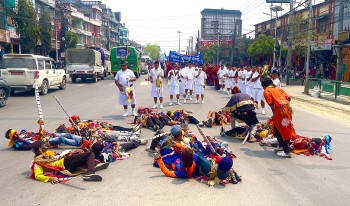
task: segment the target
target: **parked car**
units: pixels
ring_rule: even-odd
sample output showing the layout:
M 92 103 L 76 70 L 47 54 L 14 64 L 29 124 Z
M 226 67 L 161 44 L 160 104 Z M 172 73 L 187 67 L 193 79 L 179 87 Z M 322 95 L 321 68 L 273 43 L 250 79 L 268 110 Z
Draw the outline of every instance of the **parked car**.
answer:
M 63 91 L 66 87 L 66 83 L 67 79 L 66 74 L 64 69 L 56 68 L 55 61 L 51 58 L 37 55 L 27 54 L 4 54 L 2 62 L 0 68 L 0 76 L 5 78 L 8 84 L 10 85 L 12 94 L 16 91 L 27 91 L 35 89 L 34 84 L 36 81 L 41 94 L 43 95 L 47 94 L 49 89 L 53 87 L 58 87 Z
M 141 74 L 147 74 L 148 72 L 148 65 L 149 67 L 152 63 L 152 61 L 151 57 L 147 56 L 148 55 L 145 55 L 141 56 Z
M 6 104 L 7 100 L 10 95 L 11 92 L 11 88 L 10 87 L 4 78 L 0 77 L 0 107 L 2 107 L 6 106 Z

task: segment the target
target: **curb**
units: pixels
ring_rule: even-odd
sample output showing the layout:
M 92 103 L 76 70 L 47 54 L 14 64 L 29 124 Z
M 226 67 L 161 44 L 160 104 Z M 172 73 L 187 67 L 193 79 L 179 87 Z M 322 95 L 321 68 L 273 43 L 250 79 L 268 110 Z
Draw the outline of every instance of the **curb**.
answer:
M 312 101 L 309 101 L 303 98 L 297 96 L 289 95 L 293 98 L 291 99 L 294 100 L 305 103 L 312 105 L 320 106 L 325 108 L 326 109 L 334 110 L 338 112 L 343 112 L 349 114 L 350 114 L 350 110 L 346 110 L 330 105 L 323 104 Z M 327 101 L 326 99 L 325 101 Z

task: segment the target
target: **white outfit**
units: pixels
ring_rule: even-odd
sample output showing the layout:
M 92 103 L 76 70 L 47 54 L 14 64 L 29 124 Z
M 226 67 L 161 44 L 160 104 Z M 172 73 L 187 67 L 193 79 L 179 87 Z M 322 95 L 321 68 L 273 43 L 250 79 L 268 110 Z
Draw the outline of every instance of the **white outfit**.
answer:
M 245 88 L 245 93 L 251 97 L 253 97 L 253 83 L 250 78 L 250 80 L 247 80 L 248 77 L 249 79 L 252 74 L 252 71 L 248 71 L 250 72 L 247 72 L 245 76 L 246 76 L 245 83 L 246 87 Z
M 281 84 L 279 78 L 277 78 L 273 80 L 274 85 L 278 88 L 281 88 Z
M 225 84 L 225 81 L 223 81 L 223 77 L 226 73 L 226 71 L 225 70 L 220 68 L 218 72 L 217 71 L 218 80 L 219 78 L 219 83 L 220 85 Z
M 261 102 L 259 101 L 263 100 L 263 92 L 264 92 L 263 88 L 261 84 L 260 78 L 259 78 L 254 82 L 253 83 L 253 97 L 254 101 Z M 256 72 L 254 73 L 252 78 L 257 78 L 255 77 L 259 76 L 259 72 Z
M 238 70 L 234 71 L 231 72 L 233 72 L 232 75 L 233 79 L 232 77 L 232 88 L 237 87 L 239 87 L 238 83 L 238 79 L 236 77 L 237 72 L 238 74 Z
M 153 81 L 152 85 L 151 94 L 152 97 L 163 97 L 163 87 L 156 87 L 156 80 L 158 76 L 164 78 L 164 70 L 159 67 L 156 69 L 157 68 L 152 68 L 150 71 L 150 77 L 152 77 L 152 81 Z
M 119 70 L 116 75 L 115 78 L 119 83 L 121 85 L 124 87 L 125 86 L 130 86 L 130 87 L 133 92 L 133 97 L 131 101 L 132 102 L 127 102 L 128 98 L 127 94 L 123 93 L 125 92 L 119 91 L 119 96 L 118 103 L 121 105 L 132 105 L 136 104 L 136 96 L 133 84 L 133 82 L 128 81 L 132 78 L 135 78 L 134 72 L 128 69 L 124 71 L 123 70 Z
M 194 68 L 193 67 L 191 68 L 187 68 L 187 76 L 186 89 L 191 90 L 193 90 L 194 78 L 195 72 L 196 72 Z
M 234 74 L 232 70 L 228 70 L 226 74 L 227 76 L 225 80 L 225 87 L 228 89 L 232 88 L 233 86 L 232 87 L 233 83 L 233 78 L 230 77 L 233 77 Z
M 187 82 L 187 74 L 188 72 L 186 68 L 182 68 L 179 72 L 179 91 L 181 95 L 185 95 L 185 90 Z
M 178 77 L 179 77 L 178 71 L 172 70 L 170 70 L 168 74 L 168 82 L 169 94 L 172 95 L 178 95 L 179 93 L 179 81 Z M 174 74 L 171 77 L 170 79 L 170 74 Z
M 194 86 L 195 94 L 199 95 L 204 94 L 204 88 L 205 82 L 207 78 L 207 76 L 205 72 L 203 71 L 202 70 L 198 77 L 194 79 L 194 84 L 195 82 Z M 195 74 L 196 77 L 200 71 L 197 71 Z
M 242 78 L 240 87 L 241 93 L 247 94 L 246 93 L 246 88 L 245 81 L 247 80 L 245 80 L 247 77 L 246 78 L 247 70 L 243 70 L 241 75 L 241 79 Z

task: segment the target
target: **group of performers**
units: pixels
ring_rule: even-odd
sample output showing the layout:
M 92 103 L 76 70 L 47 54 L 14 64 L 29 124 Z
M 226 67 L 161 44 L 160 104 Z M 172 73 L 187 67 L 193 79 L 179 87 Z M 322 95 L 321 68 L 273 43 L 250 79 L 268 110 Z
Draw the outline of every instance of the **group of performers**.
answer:
M 128 158 L 128 151 L 149 142 L 144 139 L 140 139 L 142 127 L 150 128 L 156 133 L 146 151 L 155 153 L 154 166 L 159 167 L 166 176 L 184 178 L 195 178 L 210 185 L 232 183 L 240 183 L 242 179 L 233 168 L 233 161 L 236 157 L 228 147 L 228 144 L 204 135 L 200 128 L 205 126 L 211 128 L 215 125 L 221 126 L 221 135 L 235 136 L 239 133 L 246 132 L 243 144 L 247 141 L 255 143 L 257 136 L 269 136 L 263 133 L 255 112 L 259 101 L 262 108 L 262 114 L 264 114 L 265 101 L 271 108 L 274 115 L 270 118 L 268 133 L 276 138 L 279 144 L 275 151 L 278 157 L 291 158 L 291 149 L 301 152 L 325 155 L 326 159 L 331 159 L 329 155 L 331 137 L 326 135 L 321 139 L 303 139 L 295 133 L 292 118 L 291 99 L 280 86 L 278 75 L 274 73 L 272 77 L 264 75 L 265 71 L 262 67 L 251 67 L 238 68 L 221 66 L 217 73 L 219 78 L 220 90 L 232 94 L 231 98 L 221 111 L 208 111 L 208 119 L 201 121 L 194 116 L 192 112 L 179 109 L 167 112 L 154 110 L 158 108 L 163 109 L 163 85 L 164 71 L 159 66 L 159 62 L 155 62 L 149 74 L 152 85 L 151 94 L 155 103 L 152 108 L 136 108 L 136 101 L 133 83 L 136 79 L 133 72 L 127 68 L 127 62 L 122 62 L 122 69 L 115 75 L 115 83 L 119 90 L 119 102 L 125 109 L 124 117 L 128 116 L 128 106 L 131 105 L 135 127 L 129 128 L 112 125 L 108 123 L 89 120 L 83 121 L 76 114 L 68 118 L 72 126 L 59 125 L 55 133 L 49 133 L 41 128 L 38 133 L 9 129 L 4 136 L 9 140 L 8 146 L 15 150 L 31 150 L 36 154 L 31 166 L 31 177 L 44 182 L 58 183 L 85 172 L 84 180 L 93 181 L 101 181 L 102 177 L 94 173 L 98 170 L 108 168 L 108 163 L 120 159 Z M 180 94 L 184 99 L 183 104 L 190 100 L 194 89 L 196 96 L 196 103 L 204 103 L 204 88 L 206 84 L 207 75 L 202 69 L 201 65 L 188 63 L 184 68 L 175 63 L 168 73 L 168 83 L 171 101 L 170 105 L 176 104 L 180 105 Z M 82 148 L 62 154 L 48 151 L 48 148 L 56 148 L 61 144 Z M 188 129 L 188 124 L 195 124 L 203 137 L 203 141 L 199 141 L 197 137 Z M 162 130 L 165 125 L 171 126 L 170 132 L 166 133 Z M 242 122 L 247 125 L 243 131 L 237 125 Z M 223 127 L 227 125 L 232 126 L 228 132 Z
M 96 170 L 106 169 L 111 162 L 122 159 L 127 159 L 130 155 L 128 151 L 137 147 L 149 143 L 144 139 L 140 139 L 142 125 L 138 124 L 131 128 L 127 128 L 119 126 L 115 126 L 108 123 L 89 120 L 81 121 L 78 115 L 74 115 L 69 118 L 71 126 L 67 127 L 63 124 L 59 125 L 55 133 L 50 133 L 41 128 L 39 132 L 29 132 L 25 130 L 18 131 L 14 129 L 9 129 L 4 136 L 9 140 L 8 147 L 18 151 L 33 150 L 35 157 L 30 167 L 31 170 L 30 177 L 37 180 L 45 182 L 50 182 L 54 184 L 65 181 L 79 174 L 84 174 L 83 179 L 89 181 L 101 181 L 103 178 L 95 174 Z M 47 149 L 56 148 L 60 146 L 62 144 L 80 148 L 73 150 L 66 150 L 60 154 Z

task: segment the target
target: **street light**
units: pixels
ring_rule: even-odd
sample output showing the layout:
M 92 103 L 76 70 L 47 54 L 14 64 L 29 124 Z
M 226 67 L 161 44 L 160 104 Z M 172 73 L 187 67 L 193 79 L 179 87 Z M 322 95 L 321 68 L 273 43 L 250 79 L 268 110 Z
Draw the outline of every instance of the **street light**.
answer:
M 275 70 L 276 60 L 276 48 L 277 44 L 276 46 L 277 38 L 277 24 L 278 14 L 277 12 L 285 10 L 280 6 L 274 6 L 270 8 L 271 12 L 271 20 L 272 18 L 272 12 L 275 12 L 275 24 L 274 41 L 273 58 L 273 67 Z
M 180 36 L 182 32 L 179 30 L 177 32 L 179 35 L 179 45 L 178 52 L 181 53 L 180 46 Z

